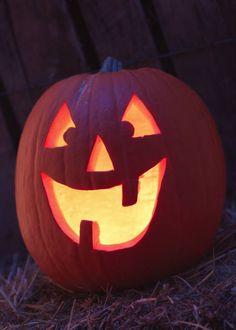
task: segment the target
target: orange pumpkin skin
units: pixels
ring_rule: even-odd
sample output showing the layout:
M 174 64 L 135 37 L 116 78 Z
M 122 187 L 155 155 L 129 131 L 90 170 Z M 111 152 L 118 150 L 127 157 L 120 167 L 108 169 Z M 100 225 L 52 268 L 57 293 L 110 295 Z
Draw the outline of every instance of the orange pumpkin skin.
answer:
M 215 126 L 206 107 L 197 95 L 183 83 L 171 76 L 156 69 L 143 68 L 136 70 L 124 70 L 113 73 L 99 73 L 91 75 L 78 75 L 62 81 L 51 87 L 37 102 L 28 119 L 21 138 L 17 159 L 16 178 L 16 196 L 17 212 L 22 236 L 29 251 L 42 270 L 57 283 L 69 288 L 78 288 L 88 290 L 100 290 L 110 286 L 118 289 L 143 285 L 183 270 L 200 258 L 209 247 L 219 224 L 224 199 L 225 185 L 225 169 L 222 148 Z M 80 228 L 86 227 L 79 243 L 69 237 L 60 227 L 53 216 L 41 177 L 44 166 L 62 176 L 64 181 L 70 185 L 72 179 L 70 173 L 78 171 L 76 167 L 79 149 L 89 157 L 96 133 L 102 128 L 110 127 L 112 132 L 115 121 L 120 122 L 122 116 L 133 95 L 137 96 L 148 109 L 160 129 L 166 165 L 155 210 L 144 236 L 132 246 L 121 246 L 113 250 L 93 249 L 91 242 L 91 226 L 83 222 Z M 45 141 L 53 121 L 63 103 L 67 105 L 74 122 L 78 125 L 78 150 L 76 140 L 71 148 L 72 152 L 64 152 L 63 159 L 57 162 L 48 156 Z M 143 150 L 138 157 L 141 165 L 146 154 Z M 110 187 L 109 176 L 104 176 L 104 184 Z M 80 168 L 79 173 L 82 182 L 86 175 Z M 124 156 L 124 169 L 134 165 L 128 164 Z M 111 140 L 120 138 L 111 133 Z M 113 150 L 113 157 L 116 157 L 116 150 Z M 98 189 L 95 182 L 94 190 Z M 81 153 L 80 158 L 86 157 Z

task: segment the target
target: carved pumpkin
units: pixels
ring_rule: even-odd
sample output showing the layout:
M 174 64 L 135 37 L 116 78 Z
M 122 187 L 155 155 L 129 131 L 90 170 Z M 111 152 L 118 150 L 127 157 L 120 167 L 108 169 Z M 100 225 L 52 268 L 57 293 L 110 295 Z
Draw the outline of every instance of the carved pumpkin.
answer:
M 218 226 L 223 203 L 225 182 L 223 152 L 214 124 L 205 106 L 196 94 L 181 82 L 167 74 L 155 69 L 122 70 L 117 72 L 78 75 L 55 84 L 39 99 L 28 119 L 21 140 L 17 159 L 16 186 L 17 211 L 22 235 L 30 252 L 43 271 L 55 281 L 66 287 L 97 290 L 111 286 L 118 288 L 131 287 L 144 284 L 181 270 L 196 261 L 208 248 Z

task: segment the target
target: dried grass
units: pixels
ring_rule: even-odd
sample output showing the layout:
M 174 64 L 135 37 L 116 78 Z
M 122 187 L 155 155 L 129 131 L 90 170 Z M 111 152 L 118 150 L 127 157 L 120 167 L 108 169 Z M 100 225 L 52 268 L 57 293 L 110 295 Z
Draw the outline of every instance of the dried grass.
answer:
M 137 290 L 132 289 L 121 292 L 108 292 L 101 294 L 74 293 L 59 287 L 49 281 L 38 269 L 29 257 L 23 267 L 19 267 L 17 261 L 12 262 L 10 269 L 4 269 L 0 274 L 0 329 L 45 329 L 49 330 L 60 329 L 70 330 L 75 329 L 200 329 L 204 330 L 211 329 L 236 329 L 236 205 L 232 205 L 225 209 L 221 226 L 215 241 L 214 247 L 208 256 L 194 268 L 184 273 L 157 282 L 155 286 Z

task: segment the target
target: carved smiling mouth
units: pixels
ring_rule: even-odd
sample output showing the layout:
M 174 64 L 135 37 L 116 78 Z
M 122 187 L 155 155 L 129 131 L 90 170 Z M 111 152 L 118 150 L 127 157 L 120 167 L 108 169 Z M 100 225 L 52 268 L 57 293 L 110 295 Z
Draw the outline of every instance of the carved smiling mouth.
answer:
M 93 222 L 93 236 L 92 234 L 93 249 L 109 251 L 132 246 L 142 239 L 148 229 L 151 220 L 156 208 L 159 193 L 166 166 L 166 159 L 164 158 L 156 165 L 139 177 L 139 181 L 138 198 L 136 203 L 130 206 L 122 207 L 122 185 L 118 185 L 108 189 L 86 190 L 74 189 L 57 182 L 44 173 L 41 174 L 43 183 L 49 202 L 52 213 L 61 230 L 75 242 L 80 244 L 80 227 L 82 220 L 89 220 Z

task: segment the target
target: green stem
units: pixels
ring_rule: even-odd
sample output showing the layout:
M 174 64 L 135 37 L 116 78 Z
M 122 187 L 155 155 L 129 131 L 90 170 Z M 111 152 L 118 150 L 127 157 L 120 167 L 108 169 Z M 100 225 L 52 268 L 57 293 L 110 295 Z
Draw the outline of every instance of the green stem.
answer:
M 109 56 L 104 60 L 104 61 L 101 67 L 100 72 L 117 72 L 121 70 L 122 70 L 123 67 L 122 62 Z

